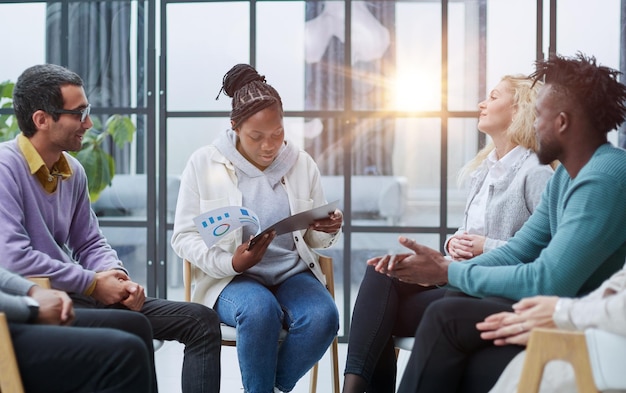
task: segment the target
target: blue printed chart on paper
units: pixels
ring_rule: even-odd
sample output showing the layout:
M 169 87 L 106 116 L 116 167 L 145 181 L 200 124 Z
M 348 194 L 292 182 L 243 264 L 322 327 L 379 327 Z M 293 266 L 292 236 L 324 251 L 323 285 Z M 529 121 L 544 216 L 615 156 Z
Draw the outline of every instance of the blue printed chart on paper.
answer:
M 249 208 L 238 206 L 229 206 L 212 210 L 204 213 L 194 218 L 194 222 L 206 245 L 211 247 L 224 237 L 233 231 L 246 225 L 250 225 L 256 228 L 256 237 L 250 241 L 254 243 L 261 235 L 275 229 L 277 235 L 298 230 L 305 229 L 315 220 L 325 218 L 337 208 L 338 200 L 322 206 L 290 216 L 271 225 L 261 232 L 261 226 L 257 214 Z
M 229 206 L 221 208 L 215 209 L 202 214 L 194 218 L 194 222 L 205 243 L 210 247 L 217 243 L 220 239 L 237 229 L 247 225 L 256 227 L 256 233 L 260 233 L 260 223 L 257 215 L 250 209 L 239 206 Z

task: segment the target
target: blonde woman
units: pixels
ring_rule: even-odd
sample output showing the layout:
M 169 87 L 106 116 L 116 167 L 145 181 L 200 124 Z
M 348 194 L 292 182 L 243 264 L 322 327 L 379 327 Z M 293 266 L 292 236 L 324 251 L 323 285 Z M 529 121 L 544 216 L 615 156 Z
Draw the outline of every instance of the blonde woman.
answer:
M 462 225 L 458 230 L 445 244 L 445 250 L 454 260 L 466 260 L 502 245 L 520 228 L 530 215 L 539 201 L 539 196 L 552 173 L 549 167 L 540 165 L 534 152 L 538 148 L 533 128 L 534 116 L 534 101 L 538 90 L 532 87 L 532 81 L 522 75 L 504 76 L 490 93 L 488 98 L 479 104 L 480 113 L 478 129 L 492 139 L 462 170 L 459 178 L 461 183 L 469 178 L 471 183 Z

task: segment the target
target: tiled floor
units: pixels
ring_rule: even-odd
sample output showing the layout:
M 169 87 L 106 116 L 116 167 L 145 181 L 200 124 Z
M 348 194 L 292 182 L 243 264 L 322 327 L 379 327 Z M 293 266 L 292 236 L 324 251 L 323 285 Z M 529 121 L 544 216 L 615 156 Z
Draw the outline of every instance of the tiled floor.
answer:
M 155 356 L 159 393 L 181 393 L 180 380 L 183 352 L 183 346 L 176 342 L 165 342 L 162 348 L 157 351 Z M 243 392 L 236 354 L 236 348 L 223 346 L 221 361 L 222 367 L 221 392 L 228 393 L 234 393 Z M 329 350 L 320 361 L 318 369 L 318 393 L 332 393 L 331 372 Z M 345 363 L 347 344 L 339 344 L 339 364 L 340 386 L 343 381 L 343 371 Z M 296 386 L 292 393 L 304 393 L 309 392 L 310 375 L 306 374 Z M 408 352 L 401 351 L 398 359 L 399 367 L 399 373 L 402 373 L 408 359 Z

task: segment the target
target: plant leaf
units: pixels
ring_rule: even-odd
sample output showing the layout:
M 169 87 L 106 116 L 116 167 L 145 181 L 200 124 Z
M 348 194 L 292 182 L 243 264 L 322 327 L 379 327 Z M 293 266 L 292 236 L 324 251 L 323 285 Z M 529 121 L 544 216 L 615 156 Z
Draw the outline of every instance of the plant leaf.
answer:
M 130 118 L 126 116 L 117 115 L 113 115 L 106 121 L 106 132 L 111 135 L 115 143 L 119 148 L 123 148 L 125 143 L 131 143 L 136 129 Z
M 91 128 L 85 133 L 83 137 L 81 150 L 84 149 L 98 145 L 99 145 L 98 140 L 99 130 L 98 132 L 95 128 Z
M 90 200 L 93 202 L 97 200 L 100 194 L 106 187 L 110 185 L 113 176 L 115 172 L 115 165 L 113 157 L 112 157 L 97 145 L 92 145 L 80 150 L 75 156 L 81 163 L 85 169 L 86 174 L 89 181 L 88 185 L 89 189 Z
M 7 80 L 8 81 L 1 82 L 0 85 L 0 98 L 7 98 L 11 100 L 12 102 L 12 94 L 14 86 L 14 83 Z

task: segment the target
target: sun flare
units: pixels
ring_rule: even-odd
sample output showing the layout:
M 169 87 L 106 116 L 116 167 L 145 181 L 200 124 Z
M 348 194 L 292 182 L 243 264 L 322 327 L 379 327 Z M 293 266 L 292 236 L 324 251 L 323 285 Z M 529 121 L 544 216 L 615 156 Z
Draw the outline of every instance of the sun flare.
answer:
M 440 80 L 437 74 L 415 70 L 411 73 L 400 73 L 396 75 L 394 90 L 394 108 L 399 111 L 422 111 L 439 110 L 441 98 L 440 87 Z

